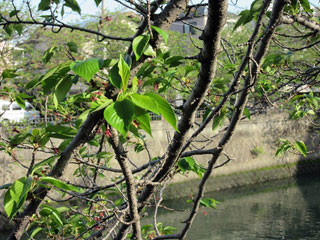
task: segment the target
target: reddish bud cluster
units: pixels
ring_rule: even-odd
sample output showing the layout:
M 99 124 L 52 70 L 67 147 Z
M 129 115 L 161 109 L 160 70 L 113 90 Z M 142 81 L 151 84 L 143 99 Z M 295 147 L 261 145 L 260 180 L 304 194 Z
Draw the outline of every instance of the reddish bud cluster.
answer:
M 154 90 L 157 91 L 159 87 L 159 83 L 155 83 L 154 86 Z
M 110 129 L 107 129 L 104 133 L 106 137 L 110 138 L 111 136 L 112 138 L 112 132 L 111 134 Z
M 18 131 L 18 130 L 15 126 L 12 130 L 13 132 L 20 133 L 20 131 Z

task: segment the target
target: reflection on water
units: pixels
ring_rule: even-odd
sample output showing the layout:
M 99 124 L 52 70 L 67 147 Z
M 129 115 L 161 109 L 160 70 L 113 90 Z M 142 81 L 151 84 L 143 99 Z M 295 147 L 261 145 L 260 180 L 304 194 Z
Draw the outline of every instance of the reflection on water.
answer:
M 320 177 L 304 177 L 297 180 L 286 180 L 252 187 L 233 190 L 224 192 L 207 194 L 206 197 L 211 197 L 221 202 L 218 206 L 216 210 L 202 208 L 196 219 L 187 239 L 215 240 L 238 239 L 305 239 L 320 240 Z M 164 211 L 160 211 L 158 221 L 170 226 L 181 227 L 180 222 L 186 219 L 188 212 L 182 212 L 168 213 Z M 180 199 L 177 201 L 164 202 L 166 206 L 176 209 L 185 209 L 189 206 L 185 199 Z M 145 219 L 146 222 L 151 219 Z
M 217 193 L 208 193 L 205 197 L 211 197 L 221 202 L 215 211 L 207 208 L 202 208 L 195 221 L 186 239 L 195 240 L 231 240 L 244 239 L 248 240 L 259 239 L 287 239 L 320 240 L 320 177 L 312 177 L 304 177 L 297 180 L 292 179 L 257 185 L 244 188 L 239 188 Z M 162 222 L 166 225 L 174 226 L 178 228 L 182 226 L 181 222 L 186 219 L 188 212 L 169 212 L 160 209 L 158 218 L 158 222 Z M 189 208 L 190 204 L 186 203 L 186 199 L 179 199 L 179 200 L 164 202 L 165 205 L 171 208 L 183 210 Z M 151 213 L 148 217 L 143 219 L 143 224 L 152 222 Z M 5 239 L 9 233 L 0 233 L 0 240 Z

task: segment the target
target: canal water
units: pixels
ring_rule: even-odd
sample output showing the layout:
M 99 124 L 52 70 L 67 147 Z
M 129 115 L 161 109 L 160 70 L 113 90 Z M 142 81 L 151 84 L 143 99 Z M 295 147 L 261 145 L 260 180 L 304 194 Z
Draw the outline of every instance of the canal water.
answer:
M 320 176 L 310 176 L 297 179 L 291 179 L 279 181 L 247 187 L 239 188 L 216 193 L 209 193 L 204 197 L 212 197 L 220 202 L 215 210 L 202 207 L 186 239 L 197 240 L 232 240 L 243 239 L 247 240 L 260 239 L 287 239 L 320 240 Z M 158 222 L 162 222 L 165 225 L 174 226 L 180 230 L 183 225 L 180 223 L 187 218 L 188 214 L 185 210 L 190 207 L 190 203 L 185 202 L 189 198 L 185 198 L 175 201 L 170 201 L 164 202 L 165 206 L 186 212 L 168 212 L 161 209 L 158 216 Z M 152 219 L 145 219 L 144 222 L 150 222 Z
M 242 240 L 273 239 L 282 240 L 287 239 L 302 240 L 320 240 L 320 176 L 309 176 L 296 179 L 290 179 L 272 182 L 207 194 L 205 197 L 210 197 L 215 199 L 220 202 L 215 210 L 202 207 L 187 237 L 190 240 Z M 187 200 L 191 198 L 182 198 L 163 202 L 163 205 L 180 211 L 170 212 L 160 209 L 158 215 L 158 222 L 162 222 L 166 226 L 174 226 L 180 230 L 184 224 L 180 223 L 187 218 L 190 205 Z M 150 212 L 148 217 L 143 218 L 143 224 L 152 223 L 152 212 Z M 9 233 L 0 233 L 0 240 L 5 239 L 8 234 Z

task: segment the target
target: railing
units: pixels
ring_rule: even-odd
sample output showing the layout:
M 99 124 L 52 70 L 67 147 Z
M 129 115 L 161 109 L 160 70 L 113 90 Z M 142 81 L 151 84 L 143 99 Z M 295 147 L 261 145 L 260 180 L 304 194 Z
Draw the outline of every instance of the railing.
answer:
M 52 124 L 67 123 L 63 118 L 59 117 L 51 116 L 49 116 L 45 119 L 44 117 L 38 118 L 31 120 L 26 119 L 26 120 L 19 122 L 13 122 L 7 123 L 5 124 L 16 125 L 23 125 L 25 124 L 35 126 L 46 122 Z M 162 116 L 154 113 L 149 113 L 151 122 L 152 121 L 159 121 L 164 120 Z M 195 118 L 198 119 L 198 120 L 203 118 L 205 112 L 204 110 L 200 110 L 196 112 L 196 114 Z M 76 117 L 73 118 L 68 120 L 67 122 L 75 122 L 76 121 Z

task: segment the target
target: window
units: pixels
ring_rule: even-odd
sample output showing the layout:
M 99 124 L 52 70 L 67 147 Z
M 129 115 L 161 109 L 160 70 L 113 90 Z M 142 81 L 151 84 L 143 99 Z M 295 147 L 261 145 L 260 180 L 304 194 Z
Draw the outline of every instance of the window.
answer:
M 33 110 L 33 108 L 31 104 L 26 104 L 25 110 L 28 111 Z
M 21 110 L 21 107 L 19 105 L 14 103 L 12 106 L 12 109 L 15 110 Z

